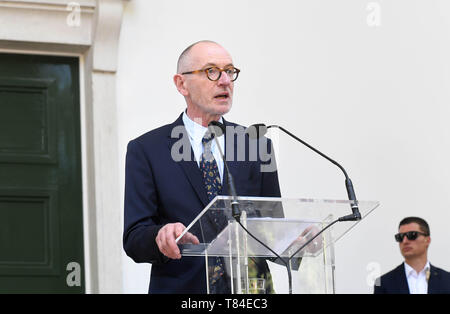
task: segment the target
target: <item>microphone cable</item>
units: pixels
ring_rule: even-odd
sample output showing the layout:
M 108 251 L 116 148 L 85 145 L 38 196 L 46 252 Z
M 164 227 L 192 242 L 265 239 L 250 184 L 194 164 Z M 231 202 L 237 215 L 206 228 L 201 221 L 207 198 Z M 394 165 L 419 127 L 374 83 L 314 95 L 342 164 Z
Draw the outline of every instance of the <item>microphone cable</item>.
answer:
M 233 178 L 229 170 L 226 159 L 220 146 L 217 138 L 224 134 L 225 134 L 225 127 L 222 123 L 215 121 L 211 121 L 208 126 L 217 126 L 223 134 L 218 135 L 217 128 L 214 128 L 214 132 L 210 132 L 220 136 L 214 136 L 215 141 L 222 159 L 223 159 L 227 174 L 228 178 L 227 182 L 229 186 L 228 188 L 231 193 L 232 200 L 231 204 L 232 208 L 232 216 L 246 233 L 277 257 L 286 267 L 288 275 L 289 290 L 289 294 L 292 294 L 292 275 L 291 270 L 289 266 L 289 259 L 286 261 L 278 254 L 255 236 L 244 226 L 240 220 L 241 213 L 239 208 L 239 204 Z

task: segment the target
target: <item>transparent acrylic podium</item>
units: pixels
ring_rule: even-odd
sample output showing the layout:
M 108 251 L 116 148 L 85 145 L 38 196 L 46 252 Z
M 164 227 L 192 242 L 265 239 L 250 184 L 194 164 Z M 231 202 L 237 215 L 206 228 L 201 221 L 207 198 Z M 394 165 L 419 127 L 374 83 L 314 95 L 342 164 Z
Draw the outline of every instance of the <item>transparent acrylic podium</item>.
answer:
M 221 261 L 225 272 L 222 279 L 227 281 L 230 293 L 237 294 L 264 293 L 289 293 L 289 283 L 286 262 L 290 268 L 292 293 L 335 293 L 334 258 L 334 244 L 360 221 L 338 222 L 307 244 L 316 234 L 340 217 L 351 214 L 351 202 L 338 200 L 297 199 L 281 198 L 239 197 L 239 207 L 242 212 L 241 223 L 247 230 L 282 258 L 284 262 L 277 258 L 276 255 L 253 238 L 233 219 L 231 211 L 231 196 L 216 196 L 194 220 L 177 240 L 183 256 L 201 256 L 205 258 L 208 294 L 212 292 L 208 283 L 215 270 L 211 265 L 217 256 Z M 373 201 L 357 201 L 363 219 L 377 207 L 380 203 Z M 255 275 L 252 260 L 269 266 L 271 276 L 264 278 Z M 199 245 L 183 244 L 183 235 L 188 232 L 196 236 L 201 241 Z

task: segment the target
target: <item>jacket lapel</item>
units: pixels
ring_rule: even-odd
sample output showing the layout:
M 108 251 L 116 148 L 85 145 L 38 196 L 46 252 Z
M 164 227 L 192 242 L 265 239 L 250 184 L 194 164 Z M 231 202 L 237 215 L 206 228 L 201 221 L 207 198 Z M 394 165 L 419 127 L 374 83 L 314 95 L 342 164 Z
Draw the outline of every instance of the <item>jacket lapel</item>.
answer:
M 232 176 L 233 176 L 234 179 L 239 172 L 238 171 L 239 164 L 236 157 L 237 147 L 237 135 L 234 131 L 234 133 L 228 133 L 227 135 L 227 131 L 224 136 L 225 136 L 224 146 L 224 150 L 225 160 L 230 152 L 227 152 L 228 145 L 227 144 L 227 140 L 230 140 L 231 135 L 232 136 L 234 137 L 233 142 L 234 145 L 232 154 L 233 158 L 232 160 L 226 161 Z M 228 184 L 228 178 L 226 166 L 224 164 L 224 172 L 222 190 L 221 195 L 223 195 L 228 196 L 230 192 L 229 193 Z M 228 130 L 227 126 L 232 126 L 234 127 L 235 125 L 223 119 L 224 124 L 226 128 L 226 130 Z
M 181 114 L 177 120 L 171 126 L 168 136 L 168 147 L 171 152 L 173 145 L 184 138 L 183 145 L 180 145 L 182 150 L 189 149 L 190 159 L 187 160 L 183 159 L 176 162 L 182 169 L 197 195 L 205 207 L 207 206 L 209 202 L 204 186 L 202 176 L 194 155 L 189 139 L 186 128 L 184 126 Z M 234 145 L 233 160 L 228 162 L 228 166 L 232 175 L 235 177 L 238 172 L 239 163 L 236 159 L 237 135 L 235 132 L 230 134 L 225 134 L 225 142 L 224 153 L 227 157 L 227 137 L 234 136 Z M 224 166 L 224 175 L 221 195 L 229 195 L 227 174 L 225 164 Z M 227 126 L 235 126 L 235 125 L 223 119 L 224 125 Z M 172 130 L 177 128 L 173 138 L 172 136 Z
M 176 162 L 182 169 L 193 188 L 199 198 L 203 204 L 204 208 L 209 202 L 204 186 L 203 181 L 200 170 L 197 163 L 192 149 L 187 131 L 183 124 L 182 115 L 173 123 L 168 135 L 168 146 L 170 151 L 172 151 L 172 146 L 176 143 L 181 140 L 183 141 L 180 147 L 181 151 L 179 153 L 183 155 L 185 149 L 189 150 L 190 159 L 186 160 L 184 158 L 181 160 Z M 173 135 L 175 136 L 172 138 L 172 129 L 177 128 Z M 188 156 L 188 153 L 185 155 Z
M 409 294 L 410 292 L 405 270 L 405 266 L 403 262 L 397 269 L 396 274 L 397 274 L 397 278 L 396 282 L 398 283 L 398 289 L 399 293 L 405 294 Z
M 428 280 L 428 289 L 427 293 L 430 294 L 434 294 L 438 293 L 439 287 L 438 288 L 439 279 L 438 272 L 435 267 L 430 264 L 430 272 Z

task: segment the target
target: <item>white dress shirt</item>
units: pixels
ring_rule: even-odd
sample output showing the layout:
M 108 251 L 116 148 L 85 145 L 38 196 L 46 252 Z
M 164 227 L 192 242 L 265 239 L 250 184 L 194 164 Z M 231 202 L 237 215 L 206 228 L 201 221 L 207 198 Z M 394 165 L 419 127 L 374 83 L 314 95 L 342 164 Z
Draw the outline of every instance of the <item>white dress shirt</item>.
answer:
M 195 158 L 197 162 L 198 166 L 200 166 L 200 161 L 201 155 L 203 151 L 202 140 L 208 128 L 190 119 L 184 111 L 182 118 L 186 129 L 188 134 Z M 223 171 L 224 165 L 218 149 L 215 140 L 212 141 L 211 150 L 213 155 L 216 161 L 218 168 L 221 180 L 223 183 Z M 223 153 L 225 154 L 224 148 L 225 141 L 224 136 L 220 136 L 218 140 Z M 219 122 L 223 123 L 222 117 Z
M 427 294 L 428 290 L 428 280 L 430 269 L 430 264 L 428 260 L 425 266 L 418 274 L 410 265 L 408 265 L 405 261 L 404 265 L 409 288 L 410 294 Z

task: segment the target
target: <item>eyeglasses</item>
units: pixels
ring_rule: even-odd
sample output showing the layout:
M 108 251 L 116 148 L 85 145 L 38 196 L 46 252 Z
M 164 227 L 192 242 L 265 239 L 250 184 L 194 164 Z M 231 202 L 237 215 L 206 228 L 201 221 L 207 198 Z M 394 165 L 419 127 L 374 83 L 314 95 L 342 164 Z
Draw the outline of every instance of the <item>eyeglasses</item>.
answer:
M 408 231 L 410 232 L 403 233 L 399 233 L 395 235 L 395 240 L 400 243 L 402 242 L 405 236 L 406 236 L 408 240 L 415 240 L 420 235 L 427 236 L 429 235 L 418 231 Z
M 234 67 L 228 67 L 223 69 L 218 67 L 209 67 L 204 69 L 187 72 L 182 73 L 180 73 L 184 75 L 187 74 L 194 74 L 204 72 L 206 73 L 208 79 L 212 81 L 217 81 L 220 79 L 222 72 L 225 72 L 228 76 L 231 81 L 235 81 L 238 77 L 240 70 Z

